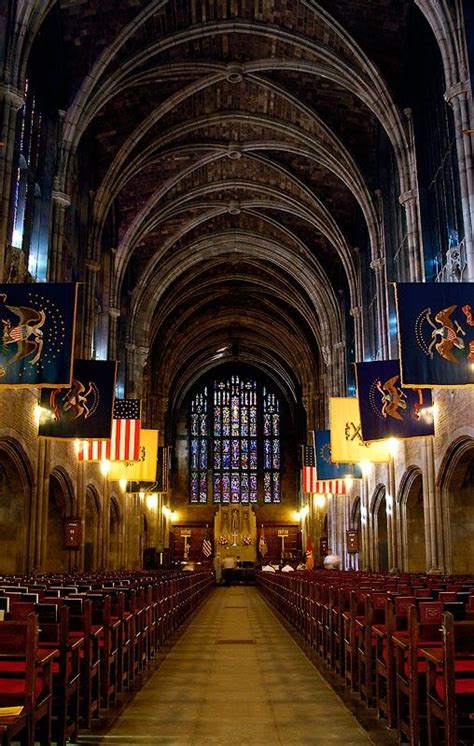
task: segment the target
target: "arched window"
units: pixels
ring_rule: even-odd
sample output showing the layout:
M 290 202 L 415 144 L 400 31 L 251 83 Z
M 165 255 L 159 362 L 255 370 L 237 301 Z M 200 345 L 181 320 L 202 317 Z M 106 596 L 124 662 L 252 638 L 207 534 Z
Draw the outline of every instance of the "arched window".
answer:
M 213 381 L 211 396 L 206 387 L 193 396 L 190 409 L 190 499 L 192 503 L 206 503 L 211 491 L 213 503 L 256 503 L 260 492 L 265 503 L 280 503 L 280 404 L 276 395 L 250 378 L 232 375 Z M 211 468 L 212 478 L 208 480 L 208 469 Z M 209 461 L 209 452 L 213 455 Z

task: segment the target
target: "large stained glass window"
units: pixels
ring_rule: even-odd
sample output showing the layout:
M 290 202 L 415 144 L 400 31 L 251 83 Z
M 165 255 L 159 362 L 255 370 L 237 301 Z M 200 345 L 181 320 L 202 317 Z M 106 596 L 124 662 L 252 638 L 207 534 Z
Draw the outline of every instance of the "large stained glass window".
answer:
M 204 390 L 196 395 L 193 399 L 191 404 L 190 427 L 190 499 L 192 503 L 206 503 L 208 493 L 207 484 L 208 454 L 208 406 L 207 387 Z
M 235 374 L 213 381 L 211 393 L 205 388 L 193 398 L 191 405 L 190 426 L 190 485 L 191 503 L 207 502 L 208 493 L 207 468 L 212 471 L 212 501 L 219 504 L 241 503 L 245 504 L 258 502 L 259 486 L 265 503 L 280 502 L 280 418 L 279 401 L 275 394 L 260 386 L 256 381 Z M 208 466 L 209 445 L 212 453 L 211 461 Z
M 268 392 L 264 387 L 263 392 L 263 433 L 264 437 L 263 441 L 264 493 L 264 502 L 268 503 L 280 501 L 280 421 L 279 402 L 274 393 Z

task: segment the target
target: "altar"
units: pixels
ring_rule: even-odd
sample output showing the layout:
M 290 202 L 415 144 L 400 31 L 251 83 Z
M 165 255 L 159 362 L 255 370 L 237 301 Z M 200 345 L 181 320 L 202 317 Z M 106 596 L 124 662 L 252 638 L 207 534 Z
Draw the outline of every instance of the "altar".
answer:
M 219 507 L 214 519 L 214 544 L 216 553 L 220 553 L 221 557 L 229 555 L 242 562 L 256 562 L 257 556 L 257 522 L 255 513 L 250 505 L 231 504 Z

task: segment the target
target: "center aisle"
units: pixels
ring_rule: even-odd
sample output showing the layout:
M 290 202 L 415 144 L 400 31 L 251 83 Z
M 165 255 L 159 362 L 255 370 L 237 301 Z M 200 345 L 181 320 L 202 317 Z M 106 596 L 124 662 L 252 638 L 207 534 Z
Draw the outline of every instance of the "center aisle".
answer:
M 356 746 L 371 742 L 348 711 L 271 611 L 254 587 L 237 586 L 215 590 L 158 669 L 140 691 L 109 732 L 95 742 L 117 746 L 133 744 L 195 746 L 224 744 L 228 746 L 294 744 L 350 744 Z M 91 743 L 90 736 L 85 741 Z

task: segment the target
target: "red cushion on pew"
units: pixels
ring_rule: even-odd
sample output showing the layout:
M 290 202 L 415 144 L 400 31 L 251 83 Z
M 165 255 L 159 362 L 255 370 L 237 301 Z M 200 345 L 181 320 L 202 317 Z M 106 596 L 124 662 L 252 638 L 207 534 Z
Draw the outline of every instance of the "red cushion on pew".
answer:
M 19 697 L 25 695 L 25 680 L 22 678 L 0 678 L 0 704 L 3 697 L 7 697 L 10 695 Z M 39 697 L 43 688 L 43 683 L 41 678 L 37 676 L 35 691 L 36 697 Z
M 459 696 L 474 696 L 474 678 L 469 678 L 465 679 L 461 678 L 455 678 L 455 694 Z M 444 684 L 444 680 L 442 676 L 438 676 L 436 682 L 436 692 L 440 700 L 444 700 L 445 696 Z
M 461 659 L 455 661 L 455 673 L 462 672 L 467 672 L 474 673 L 474 659 L 464 659 L 466 660 Z

